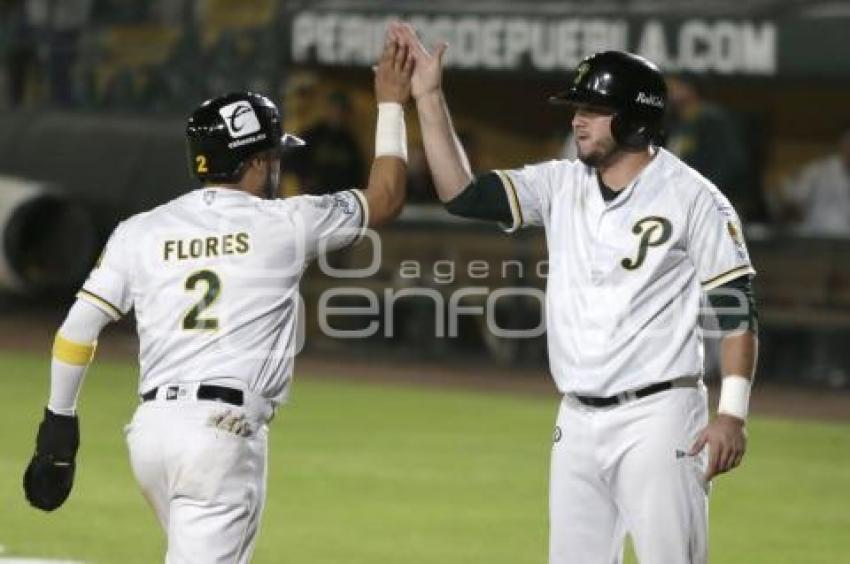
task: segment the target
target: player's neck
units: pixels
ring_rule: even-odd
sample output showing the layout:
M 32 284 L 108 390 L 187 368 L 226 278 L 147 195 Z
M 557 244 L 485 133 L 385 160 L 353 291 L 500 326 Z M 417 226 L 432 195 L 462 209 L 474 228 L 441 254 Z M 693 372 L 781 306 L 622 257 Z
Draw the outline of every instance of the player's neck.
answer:
M 610 162 L 604 164 L 597 167 L 597 171 L 601 179 L 606 186 L 615 191 L 621 190 L 628 186 L 652 160 L 657 153 L 657 149 L 650 147 L 637 151 L 620 151 L 614 155 Z

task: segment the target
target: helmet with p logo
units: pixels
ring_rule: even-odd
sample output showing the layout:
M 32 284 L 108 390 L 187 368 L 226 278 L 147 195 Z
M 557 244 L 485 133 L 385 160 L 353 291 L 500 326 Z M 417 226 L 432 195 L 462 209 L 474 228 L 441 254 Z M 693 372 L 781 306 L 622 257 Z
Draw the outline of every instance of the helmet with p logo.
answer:
M 605 51 L 586 57 L 577 67 L 569 89 L 550 98 L 550 102 L 606 108 L 613 111 L 612 135 L 617 142 L 627 147 L 640 147 L 661 141 L 663 120 L 667 102 L 666 82 L 657 66 L 643 57 L 622 51 Z

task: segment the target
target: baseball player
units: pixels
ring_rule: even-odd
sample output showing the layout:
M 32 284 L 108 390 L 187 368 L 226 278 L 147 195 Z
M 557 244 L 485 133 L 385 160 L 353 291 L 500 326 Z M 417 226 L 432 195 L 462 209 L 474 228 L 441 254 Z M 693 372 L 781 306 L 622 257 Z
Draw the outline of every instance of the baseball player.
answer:
M 265 97 L 252 93 L 235 93 L 204 102 L 189 118 L 187 129 L 190 166 L 204 186 L 121 223 L 112 234 L 101 259 L 82 288 L 54 340 L 49 400 L 38 433 L 36 451 L 24 475 L 24 491 L 31 504 L 46 511 L 55 510 L 68 498 L 73 481 L 79 438 L 76 398 L 102 327 L 135 309 L 140 345 L 140 404 L 125 432 L 133 473 L 168 537 L 166 563 L 244 563 L 250 560 L 265 498 L 267 424 L 290 388 L 295 350 L 299 279 L 311 258 L 357 241 L 366 228 L 381 225 L 398 214 L 403 204 L 407 149 L 402 105 L 409 97 L 412 63 L 403 47 L 388 42 L 374 73 L 377 103 L 376 152 L 366 190 L 353 189 L 333 195 L 276 199 L 282 151 L 302 141 L 282 131 L 279 110 Z
M 529 225 L 544 226 L 549 254 L 546 313 L 551 373 L 563 398 L 558 412 L 550 469 L 550 563 L 605 564 L 621 561 L 625 534 L 631 535 L 638 558 L 643 564 L 707 562 L 707 497 L 710 478 L 738 466 L 745 451 L 745 422 L 756 354 L 756 319 L 750 278 L 754 275 L 736 213 L 715 186 L 657 144 L 666 103 L 665 83 L 657 67 L 639 56 L 613 51 L 598 53 L 579 63 L 570 87 L 552 100 L 572 105 L 578 161 L 550 161 L 514 170 L 495 170 L 473 177 L 454 130 L 441 86 L 443 44 L 429 54 L 408 24 L 395 24 L 390 35 L 410 48 L 416 61 L 412 82 L 426 152 L 440 198 L 452 214 L 502 222 L 508 233 Z M 702 383 L 703 345 L 697 318 L 704 295 L 717 312 L 722 329 L 722 388 L 717 416 L 708 422 L 706 391 Z

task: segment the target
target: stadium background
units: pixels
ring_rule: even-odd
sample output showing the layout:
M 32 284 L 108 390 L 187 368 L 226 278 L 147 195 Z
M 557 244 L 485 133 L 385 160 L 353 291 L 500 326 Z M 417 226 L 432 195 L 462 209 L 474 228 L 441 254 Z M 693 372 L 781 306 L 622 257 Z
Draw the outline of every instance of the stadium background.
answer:
M 0 562 L 20 556 L 99 562 L 155 562 L 163 546 L 156 524 L 132 482 L 120 431 L 134 407 L 135 343 L 131 320 L 108 329 L 82 395 L 83 442 L 79 481 L 69 504 L 55 515 L 39 515 L 24 503 L 19 483 L 46 395 L 50 339 L 76 289 L 116 221 L 191 189 L 182 137 L 186 114 L 206 97 L 249 87 L 281 102 L 289 131 L 303 131 L 324 118 L 329 104 L 343 95 L 351 109 L 348 125 L 366 162 L 370 159 L 375 115 L 370 70 L 386 19 L 402 15 L 451 44 L 446 86 L 450 104 L 478 169 L 505 168 L 561 156 L 570 118 L 545 100 L 570 78 L 566 71 L 588 52 L 611 47 L 640 51 L 674 70 L 698 77 L 705 98 L 727 108 L 745 147 L 754 206 L 744 225 L 756 268 L 762 344 L 748 459 L 741 469 L 717 481 L 713 495 L 711 530 L 714 562 L 840 562 L 850 551 L 845 532 L 850 524 L 850 381 L 850 233 L 825 236 L 799 229 L 782 214 L 784 187 L 810 160 L 829 154 L 850 122 L 850 63 L 845 55 L 850 3 L 782 0 L 746 2 L 625 0 L 604 2 L 386 1 L 158 0 L 0 1 L 0 296 L 0 368 L 4 446 L 0 460 Z M 544 562 L 548 442 L 557 398 L 547 375 L 544 336 L 519 339 L 492 334 L 480 314 L 460 315 L 455 337 L 442 311 L 458 292 L 469 292 L 462 305 L 484 308 L 498 288 L 528 288 L 492 302 L 499 326 L 509 331 L 539 326 L 539 303 L 528 296 L 544 285 L 545 250 L 540 231 L 503 238 L 491 226 L 450 220 L 426 195 L 408 207 L 400 221 L 381 232 L 380 268 L 367 278 L 338 280 L 311 268 L 301 288 L 306 302 L 306 346 L 297 363 L 295 398 L 273 424 L 269 504 L 257 552 L 257 562 Z M 327 337 L 315 307 L 329 289 L 358 287 L 325 304 L 352 311 L 372 305 L 361 297 L 366 290 L 380 297 L 373 312 L 325 318 L 337 331 L 369 331 L 359 339 Z M 329 260 L 338 269 L 370 264 L 374 247 L 366 244 Z M 409 111 L 411 154 L 418 150 L 418 127 Z M 281 192 L 297 194 L 300 179 L 287 174 Z M 412 287 L 429 289 L 428 296 L 402 297 Z M 403 270 L 403 261 L 417 261 L 418 273 Z

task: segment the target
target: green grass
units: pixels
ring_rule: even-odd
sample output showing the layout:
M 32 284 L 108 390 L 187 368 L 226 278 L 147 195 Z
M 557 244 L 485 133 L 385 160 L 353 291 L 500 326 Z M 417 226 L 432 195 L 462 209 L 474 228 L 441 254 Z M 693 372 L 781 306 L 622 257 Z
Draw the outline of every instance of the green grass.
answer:
M 440 563 L 544 563 L 546 559 L 546 496 L 549 442 L 556 404 L 553 398 L 518 397 L 311 379 L 302 375 L 297 379 L 292 400 L 272 424 L 268 503 L 254 561 L 258 563 Z M 6 353 L 0 357 L 0 384 L 4 400 L 0 418 L 4 438 L 0 469 L 0 543 L 13 555 L 81 559 L 89 562 L 134 564 L 162 561 L 164 540 L 130 473 L 121 429 L 133 411 L 136 369 L 128 364 L 97 362 L 89 374 L 82 396 L 82 445 L 75 491 L 64 507 L 50 515 L 31 509 L 23 499 L 19 477 L 29 457 L 47 390 L 48 360 Z M 711 510 L 712 563 L 837 563 L 850 552 L 850 426 L 755 418 L 750 425 L 750 451 L 743 468 L 715 482 Z

